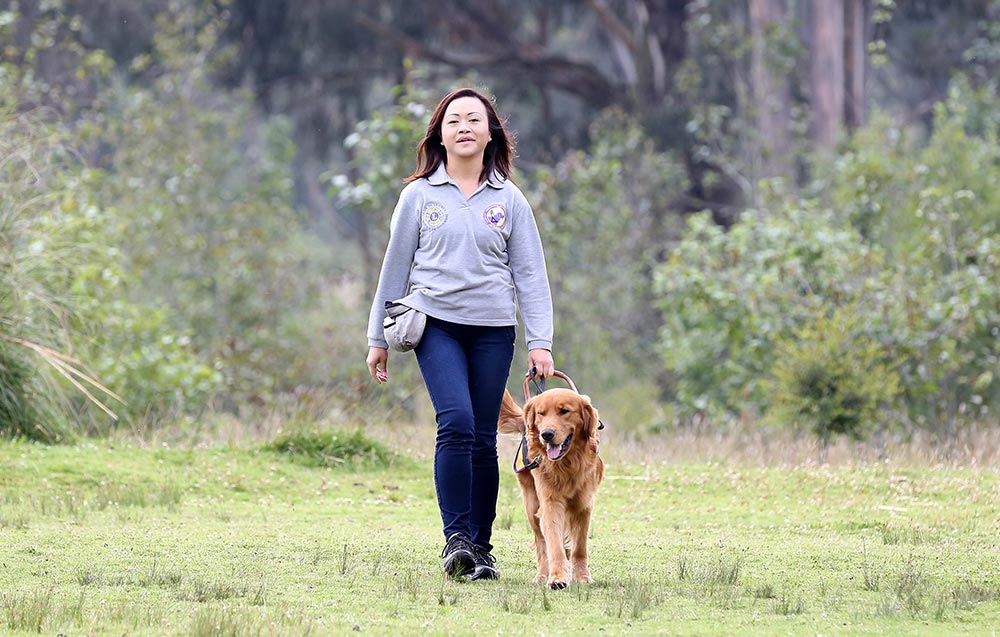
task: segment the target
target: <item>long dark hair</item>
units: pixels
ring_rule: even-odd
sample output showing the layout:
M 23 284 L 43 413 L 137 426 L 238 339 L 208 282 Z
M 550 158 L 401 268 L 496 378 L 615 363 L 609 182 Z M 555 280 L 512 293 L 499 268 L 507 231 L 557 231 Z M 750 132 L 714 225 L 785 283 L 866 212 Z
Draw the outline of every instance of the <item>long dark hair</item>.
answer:
M 446 95 L 436 107 L 428 124 L 427 131 L 418 148 L 417 159 L 417 167 L 414 173 L 404 180 L 408 182 L 427 177 L 434 173 L 442 163 L 447 164 L 447 153 L 442 143 L 441 128 L 447 107 L 454 100 L 463 97 L 475 97 L 483 103 L 487 116 L 491 139 L 486 146 L 483 159 L 483 167 L 479 177 L 481 183 L 488 179 L 495 171 L 506 180 L 511 178 L 512 164 L 515 145 L 513 135 L 508 133 L 494 106 L 492 99 L 472 88 L 460 88 Z

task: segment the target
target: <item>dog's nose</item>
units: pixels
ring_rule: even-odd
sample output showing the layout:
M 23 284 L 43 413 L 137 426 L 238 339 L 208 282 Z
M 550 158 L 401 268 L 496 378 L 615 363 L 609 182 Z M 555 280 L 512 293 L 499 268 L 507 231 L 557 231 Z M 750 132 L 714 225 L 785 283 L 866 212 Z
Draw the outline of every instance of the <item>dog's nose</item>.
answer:
M 551 442 L 555 434 L 554 430 L 550 429 L 547 429 L 540 432 L 540 437 L 546 442 Z

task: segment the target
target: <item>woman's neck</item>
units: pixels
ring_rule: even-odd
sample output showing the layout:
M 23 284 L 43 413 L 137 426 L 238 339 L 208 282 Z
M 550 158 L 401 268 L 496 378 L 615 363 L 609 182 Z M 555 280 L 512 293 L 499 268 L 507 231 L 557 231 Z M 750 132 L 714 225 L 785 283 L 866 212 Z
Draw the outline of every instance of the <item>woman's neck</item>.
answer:
M 483 167 L 482 156 L 475 158 L 457 158 L 449 157 L 447 162 L 446 169 L 450 177 L 458 182 L 474 182 L 477 186 L 480 182 L 480 177 Z

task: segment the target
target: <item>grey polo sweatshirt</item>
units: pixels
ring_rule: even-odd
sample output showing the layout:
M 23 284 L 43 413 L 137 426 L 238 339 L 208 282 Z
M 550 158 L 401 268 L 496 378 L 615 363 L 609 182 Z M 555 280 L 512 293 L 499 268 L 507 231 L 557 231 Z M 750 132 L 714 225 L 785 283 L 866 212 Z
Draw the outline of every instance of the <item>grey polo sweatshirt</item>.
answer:
M 541 241 L 530 205 L 518 187 L 495 174 L 467 199 L 442 164 L 431 176 L 411 182 L 402 190 L 390 222 L 390 234 L 370 314 L 367 335 L 369 346 L 387 348 L 382 327 L 385 301 L 398 301 L 438 319 L 459 324 L 489 326 L 517 325 L 516 310 L 521 312 L 528 349 L 551 349 L 553 333 L 552 304 Z

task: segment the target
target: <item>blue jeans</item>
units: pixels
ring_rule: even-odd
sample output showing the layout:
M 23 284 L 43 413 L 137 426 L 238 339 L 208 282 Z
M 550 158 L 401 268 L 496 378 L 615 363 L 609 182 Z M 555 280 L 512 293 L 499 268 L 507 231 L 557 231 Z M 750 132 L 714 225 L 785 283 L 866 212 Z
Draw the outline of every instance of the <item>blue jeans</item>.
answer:
M 434 459 L 434 479 L 445 539 L 458 531 L 489 550 L 499 486 L 499 473 L 496 440 L 499 411 L 514 352 L 515 330 L 514 326 L 492 327 L 460 325 L 428 317 L 426 328 L 415 354 L 436 415 L 437 431 Z

